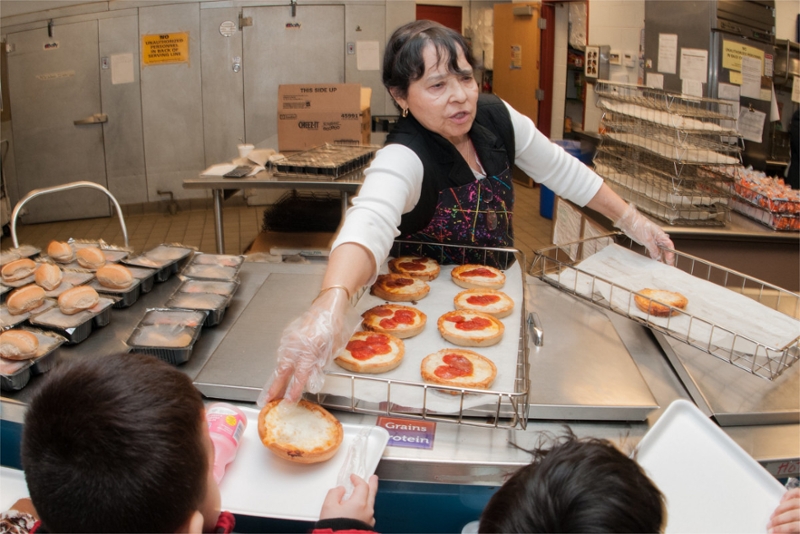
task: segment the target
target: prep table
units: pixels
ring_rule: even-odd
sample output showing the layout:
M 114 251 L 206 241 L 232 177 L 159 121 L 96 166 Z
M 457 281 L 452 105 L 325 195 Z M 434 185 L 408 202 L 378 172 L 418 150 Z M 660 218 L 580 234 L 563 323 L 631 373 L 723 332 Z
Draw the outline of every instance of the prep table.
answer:
M 529 455 L 509 443 L 532 449 L 543 430 L 558 434 L 567 421 L 577 435 L 608 438 L 627 450 L 635 445 L 673 399 L 692 399 L 649 329 L 620 316 L 603 311 L 563 293 L 537 279 L 527 277 L 528 309 L 539 313 L 545 330 L 545 344 L 539 348 L 530 343 L 530 418 L 526 429 L 495 429 L 443 423 L 437 424 L 433 450 L 388 447 L 376 473 L 383 479 L 406 482 L 436 482 L 450 484 L 500 486 L 506 476 L 529 461 Z M 316 294 L 325 266 L 323 259 L 306 264 L 244 263 L 240 272 L 241 285 L 220 325 L 203 331 L 189 362 L 180 367 L 206 396 L 253 400 L 268 377 L 280 333 L 286 323 L 299 314 Z M 800 423 L 723 427 L 727 434 L 777 477 L 797 470 L 800 457 Z M 111 323 L 77 346 L 60 348 L 62 358 L 96 358 L 112 352 L 126 350 L 124 343 L 147 308 L 161 306 L 180 282 L 174 277 L 156 287 L 131 308 L 113 310 Z M 41 379 L 37 378 L 21 391 L 2 395 L 3 463 L 13 462 L 14 447 L 9 448 L 7 439 L 23 421 L 25 406 Z M 214 353 L 234 330 L 252 320 L 251 308 L 260 314 L 260 327 L 251 329 L 249 335 L 263 357 L 248 360 L 237 353 Z M 373 424 L 377 417 L 337 411 L 336 415 L 344 422 Z M 708 365 L 728 365 L 687 346 L 679 349 L 692 351 Z M 796 381 L 800 366 L 788 370 L 787 377 Z M 281 293 L 295 288 L 292 299 Z M 264 308 L 263 299 L 273 304 Z M 773 384 L 763 380 L 765 389 Z
M 350 195 L 356 192 L 363 182 L 361 171 L 354 172 L 335 180 L 319 180 L 300 177 L 276 177 L 272 171 L 261 171 L 255 175 L 242 178 L 225 178 L 221 176 L 200 175 L 196 178 L 184 180 L 183 185 L 184 189 L 204 189 L 211 190 L 213 198 L 214 208 L 215 235 L 218 254 L 224 254 L 223 202 L 238 191 L 246 189 L 292 189 L 337 191 L 341 192 L 342 217 L 347 209 Z

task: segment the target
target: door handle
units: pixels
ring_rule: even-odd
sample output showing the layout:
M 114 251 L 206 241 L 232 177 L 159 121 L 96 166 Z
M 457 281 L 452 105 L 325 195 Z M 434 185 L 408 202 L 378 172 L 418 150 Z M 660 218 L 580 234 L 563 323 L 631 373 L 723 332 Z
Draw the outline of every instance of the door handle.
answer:
M 74 125 L 79 125 L 100 124 L 105 123 L 109 120 L 107 114 L 101 113 L 96 113 L 92 115 L 83 119 L 73 121 Z

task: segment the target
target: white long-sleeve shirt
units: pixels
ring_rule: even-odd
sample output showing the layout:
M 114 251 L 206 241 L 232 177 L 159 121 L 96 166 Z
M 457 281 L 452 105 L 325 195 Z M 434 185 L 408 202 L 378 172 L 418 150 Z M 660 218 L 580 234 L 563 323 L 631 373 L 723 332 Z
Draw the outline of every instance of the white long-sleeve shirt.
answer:
M 375 273 L 386 258 L 394 240 L 400 233 L 398 229 L 402 215 L 413 210 L 420 198 L 424 172 L 421 160 L 410 148 L 397 144 L 389 144 L 378 151 L 365 174 L 364 182 L 357 197 L 354 198 L 339 234 L 332 245 L 332 250 L 343 243 L 356 243 L 371 251 L 376 263 Z M 601 188 L 603 181 L 596 173 L 553 143 L 536 128 L 532 120 L 518 112 L 504 102 L 510 114 L 515 137 L 515 164 L 536 182 L 547 187 L 556 193 L 580 206 L 585 206 Z

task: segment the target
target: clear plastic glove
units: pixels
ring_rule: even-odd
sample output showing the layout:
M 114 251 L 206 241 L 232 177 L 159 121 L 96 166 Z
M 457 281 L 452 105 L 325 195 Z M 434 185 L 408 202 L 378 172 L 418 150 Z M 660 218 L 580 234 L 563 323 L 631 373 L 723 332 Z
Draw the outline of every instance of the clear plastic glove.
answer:
M 320 391 L 324 383 L 324 367 L 342 350 L 360 322 L 361 318 L 350 305 L 346 292 L 336 287 L 324 292 L 314 301 L 306 312 L 287 326 L 282 334 L 278 350 L 277 363 L 272 375 L 260 394 L 256 404 L 263 407 L 267 402 L 282 396 L 288 401 L 294 403 L 298 401 L 304 390 L 314 393 Z
M 630 238 L 647 249 L 649 255 L 658 261 L 662 261 L 668 265 L 674 265 L 674 253 L 669 250 L 661 250 L 660 246 L 669 249 L 674 249 L 674 245 L 667 234 L 658 226 L 640 213 L 636 208 L 634 204 L 629 204 L 622 216 L 613 225 L 620 229 Z

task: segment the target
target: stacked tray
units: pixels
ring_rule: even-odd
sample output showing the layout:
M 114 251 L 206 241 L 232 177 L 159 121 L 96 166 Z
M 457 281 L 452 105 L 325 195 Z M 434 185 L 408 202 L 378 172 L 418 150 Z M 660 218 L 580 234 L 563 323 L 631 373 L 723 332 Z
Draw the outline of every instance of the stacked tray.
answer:
M 178 273 L 191 256 L 194 251 L 190 248 L 177 245 L 162 244 L 139 256 L 132 258 L 127 258 L 120 261 L 130 267 L 134 267 L 152 269 L 156 269 L 155 282 L 164 282 L 171 276 Z
M 129 337 L 126 343 L 130 351 L 153 355 L 173 365 L 179 365 L 185 363 L 190 359 L 193 347 L 199 336 L 207 315 L 206 311 L 176 309 L 148 309 L 145 315 Z
M 105 297 L 100 297 L 98 304 L 92 308 L 72 315 L 67 315 L 61 312 L 57 306 L 43 313 L 38 314 L 29 318 L 31 324 L 57 333 L 65 338 L 67 344 L 76 344 L 86 339 L 95 328 L 102 328 L 110 322 L 111 314 L 111 309 L 115 301 Z
M 280 175 L 287 175 L 295 177 L 299 175 L 319 179 L 335 180 L 366 166 L 372 158 L 379 147 L 371 146 L 350 146 L 326 144 L 285 158 L 275 163 L 276 177 L 280 178 Z
M 57 362 L 57 354 L 56 349 L 65 342 L 64 338 L 53 333 L 30 329 L 25 329 L 30 333 L 34 334 L 39 342 L 38 349 L 31 359 L 19 360 L 11 360 L 0 358 L 0 389 L 8 391 L 16 391 L 22 389 L 29 381 L 31 376 L 42 374 L 52 369 Z

